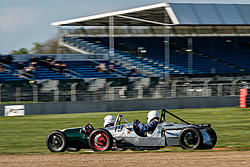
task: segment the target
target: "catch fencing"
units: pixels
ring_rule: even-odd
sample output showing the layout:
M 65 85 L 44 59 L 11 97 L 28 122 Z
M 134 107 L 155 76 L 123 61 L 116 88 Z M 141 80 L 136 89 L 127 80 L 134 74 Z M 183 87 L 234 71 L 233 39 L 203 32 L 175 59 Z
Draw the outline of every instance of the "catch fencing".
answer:
M 71 83 L 64 87 L 63 88 L 58 85 L 54 85 L 53 87 L 41 87 L 38 85 L 32 84 L 23 86 L 21 85 L 14 87 L 7 84 L 0 84 L 0 102 L 7 102 L 12 101 L 17 102 L 25 102 L 29 101 L 34 102 L 47 102 L 70 101 L 96 101 L 101 100 L 108 101 L 112 100 L 147 99 L 167 98 L 184 97 L 199 97 L 222 96 L 238 96 L 240 93 L 240 89 L 244 88 L 248 89 L 250 85 L 246 82 L 239 82 L 235 81 L 224 83 L 210 83 L 205 81 L 197 83 L 193 83 L 178 81 L 173 81 L 171 82 L 165 82 L 154 84 L 133 83 L 121 86 L 114 86 L 110 83 L 104 83 L 100 85 L 93 85 L 83 86 L 78 83 Z

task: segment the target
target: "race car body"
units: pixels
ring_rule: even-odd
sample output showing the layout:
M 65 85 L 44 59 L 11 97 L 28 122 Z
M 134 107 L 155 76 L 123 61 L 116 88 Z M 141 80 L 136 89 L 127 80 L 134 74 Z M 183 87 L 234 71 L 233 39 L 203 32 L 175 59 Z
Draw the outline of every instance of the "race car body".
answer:
M 50 133 L 47 138 L 46 142 L 48 149 L 52 152 L 62 152 L 66 150 L 72 152 L 78 151 L 81 149 L 86 149 L 90 148 L 89 145 L 89 134 L 91 134 L 87 132 L 91 131 L 87 128 L 94 128 L 90 125 L 86 125 L 86 126 L 74 128 L 65 129 L 61 130 L 57 130 Z
M 140 136 L 138 132 L 139 130 L 137 126 L 133 122 L 129 122 L 120 114 L 118 114 L 115 122 L 114 126 L 106 128 L 93 130 L 95 129 L 89 124 L 81 128 L 75 128 L 52 132 L 48 137 L 47 141 L 47 145 L 51 152 L 57 152 L 66 150 L 71 151 L 77 151 L 83 148 L 90 148 L 95 151 L 106 151 L 111 149 L 114 150 L 121 149 L 119 150 L 133 149 L 131 150 L 152 149 L 158 149 L 167 146 L 180 146 L 184 149 L 210 149 L 214 147 L 217 140 L 216 132 L 212 129 L 210 124 L 205 124 L 197 125 L 191 124 L 183 120 L 170 112 L 163 109 L 161 115 L 160 121 L 157 126 L 153 133 L 145 136 Z M 170 123 L 165 120 L 165 114 L 167 113 L 178 119 L 184 122 L 180 124 L 176 123 Z M 127 123 L 121 124 L 121 118 Z

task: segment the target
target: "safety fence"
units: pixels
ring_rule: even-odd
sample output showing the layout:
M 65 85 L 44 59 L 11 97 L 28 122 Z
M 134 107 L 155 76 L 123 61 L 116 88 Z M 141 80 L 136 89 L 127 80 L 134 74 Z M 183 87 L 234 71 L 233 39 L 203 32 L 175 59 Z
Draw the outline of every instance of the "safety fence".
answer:
M 174 81 L 170 82 L 160 82 L 156 84 L 139 82 L 140 83 L 133 82 L 129 82 L 128 84 L 120 86 L 113 86 L 112 83 L 106 82 L 100 84 L 86 85 L 81 85 L 78 83 L 68 83 L 68 85 L 63 87 L 59 85 L 55 85 L 48 87 L 43 87 L 33 84 L 23 86 L 21 85 L 15 86 L 7 84 L 0 84 L 0 102 L 7 102 L 11 101 L 18 102 L 30 101 L 37 102 L 70 101 L 93 101 L 104 100 L 108 101 L 111 100 L 134 99 L 143 99 L 145 98 L 150 99 L 174 97 L 198 97 L 221 96 L 236 96 L 240 95 L 240 89 L 245 88 L 247 89 L 250 86 L 248 82 L 241 82 L 235 81 L 224 83 L 211 83 L 206 81 L 197 83 L 193 83 L 180 81 Z

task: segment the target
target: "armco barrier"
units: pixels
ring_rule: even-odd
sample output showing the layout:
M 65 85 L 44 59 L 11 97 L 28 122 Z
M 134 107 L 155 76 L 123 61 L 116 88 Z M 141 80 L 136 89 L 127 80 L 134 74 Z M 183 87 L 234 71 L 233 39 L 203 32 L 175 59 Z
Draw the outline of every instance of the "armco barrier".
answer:
M 238 106 L 238 96 L 218 96 L 214 97 L 210 96 L 211 97 L 194 97 L 172 98 L 150 99 L 124 100 L 104 101 L 92 101 L 70 102 L 60 102 L 38 103 L 31 103 L 25 104 L 25 115 L 50 114 L 57 114 L 76 113 L 99 112 L 107 112 L 124 111 L 147 110 L 159 110 L 163 108 L 172 109 L 195 108 L 202 108 L 225 107 L 229 107 Z M 0 116 L 4 115 L 4 105 L 0 105 Z

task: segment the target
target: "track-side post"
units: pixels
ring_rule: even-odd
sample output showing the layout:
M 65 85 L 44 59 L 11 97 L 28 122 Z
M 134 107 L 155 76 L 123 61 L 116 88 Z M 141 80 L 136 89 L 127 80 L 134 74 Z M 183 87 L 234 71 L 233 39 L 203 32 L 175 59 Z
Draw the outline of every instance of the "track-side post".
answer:
M 222 92 L 223 86 L 222 84 L 218 84 L 217 89 L 217 96 L 222 96 Z
M 20 102 L 21 100 L 21 87 L 16 87 L 16 102 Z
M 33 102 L 38 102 L 38 89 L 37 85 L 33 84 L 32 83 L 33 93 Z
M 204 80 L 203 87 L 203 96 L 209 96 L 208 93 L 208 85 L 209 81 L 207 79 L 205 82 Z
M 55 102 L 59 101 L 59 90 L 58 85 L 54 87 L 54 100 Z
M 171 97 L 176 97 L 176 86 L 178 81 L 173 81 L 171 85 Z
M 235 93 L 236 91 L 236 85 L 239 80 L 235 80 L 233 81 L 232 82 L 231 93 L 230 93 L 232 96 L 237 94 Z
M 73 83 L 71 86 L 71 101 L 76 101 L 76 88 L 78 84 L 79 83 Z

